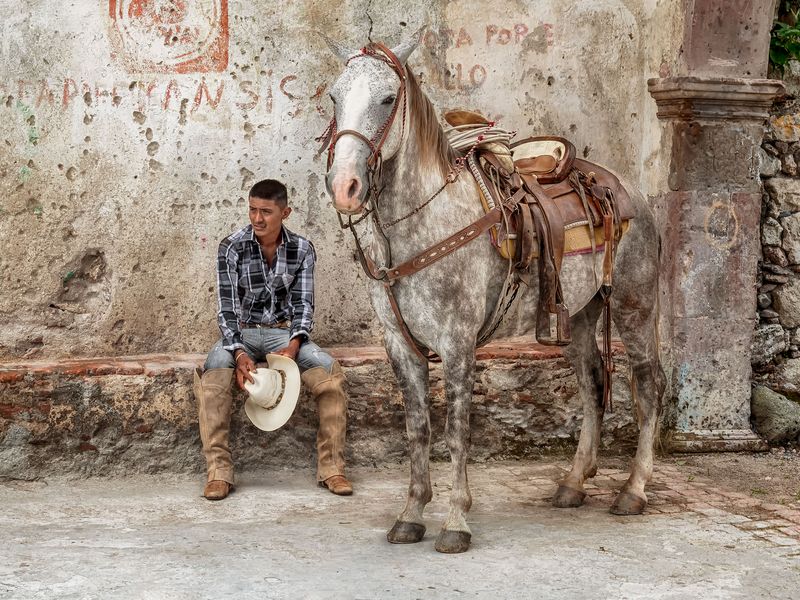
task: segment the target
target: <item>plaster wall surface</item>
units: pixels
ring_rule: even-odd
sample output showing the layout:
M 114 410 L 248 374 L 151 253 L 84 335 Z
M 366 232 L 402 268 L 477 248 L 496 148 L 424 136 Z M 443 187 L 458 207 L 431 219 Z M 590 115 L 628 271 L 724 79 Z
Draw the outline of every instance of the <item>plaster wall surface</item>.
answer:
M 47 358 L 163 352 L 205 352 L 218 336 L 215 320 L 214 261 L 218 241 L 246 221 L 246 191 L 259 178 L 274 177 L 287 181 L 294 209 L 288 227 L 313 239 L 318 251 L 316 340 L 323 345 L 375 343 L 380 337 L 351 240 L 341 232 L 324 189 L 324 159 L 315 157 L 316 141 L 332 115 L 326 91 L 341 67 L 314 30 L 318 30 L 356 49 L 371 37 L 395 45 L 425 23 L 429 26 L 410 62 L 438 109 L 476 108 L 522 136 L 548 133 L 570 137 L 581 156 L 606 164 L 655 195 L 660 130 L 646 86 L 647 77 L 667 75 L 677 68 L 682 30 L 679 1 L 594 0 L 484 3 L 471 0 L 402 3 L 383 1 L 249 2 L 214 0 L 178 3 L 111 0 L 107 2 L 38 0 L 24 4 L 0 4 L 0 358 Z

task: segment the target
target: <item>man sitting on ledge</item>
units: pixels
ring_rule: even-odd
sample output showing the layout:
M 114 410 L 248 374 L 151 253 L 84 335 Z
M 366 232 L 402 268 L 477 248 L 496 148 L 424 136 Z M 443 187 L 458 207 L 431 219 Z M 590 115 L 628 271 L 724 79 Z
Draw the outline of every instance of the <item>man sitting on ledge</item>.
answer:
M 249 224 L 220 242 L 217 264 L 218 320 L 222 337 L 209 352 L 202 376 L 196 374 L 194 390 L 198 405 L 199 421 L 203 451 L 207 464 L 207 482 L 203 495 L 210 500 L 222 500 L 234 489 L 234 472 L 229 445 L 229 433 L 232 399 L 231 383 L 235 372 L 237 385 L 242 389 L 246 380 L 251 381 L 256 361 L 263 361 L 268 353 L 282 354 L 297 362 L 302 374 L 302 379 L 318 404 L 319 424 L 317 436 L 317 476 L 319 483 L 337 495 L 351 495 L 352 486 L 345 476 L 344 454 L 347 398 L 344 389 L 344 376 L 339 363 L 309 339 L 313 324 L 315 251 L 310 241 L 288 230 L 282 223 L 290 215 L 286 187 L 278 181 L 267 179 L 254 184 L 249 195 Z

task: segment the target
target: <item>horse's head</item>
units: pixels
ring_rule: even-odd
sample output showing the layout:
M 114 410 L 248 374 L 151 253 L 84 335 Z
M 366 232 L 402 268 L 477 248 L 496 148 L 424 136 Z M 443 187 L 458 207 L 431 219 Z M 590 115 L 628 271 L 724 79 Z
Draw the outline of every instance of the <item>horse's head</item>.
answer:
M 326 37 L 329 46 L 345 65 L 343 71 L 331 88 L 330 95 L 334 105 L 334 116 L 329 127 L 328 168 L 326 186 L 337 212 L 350 215 L 361 213 L 368 198 L 370 184 L 383 161 L 391 159 L 401 146 L 407 126 L 406 61 L 419 42 L 421 30 L 411 39 L 390 50 L 381 44 L 370 44 L 356 52 L 349 51 Z

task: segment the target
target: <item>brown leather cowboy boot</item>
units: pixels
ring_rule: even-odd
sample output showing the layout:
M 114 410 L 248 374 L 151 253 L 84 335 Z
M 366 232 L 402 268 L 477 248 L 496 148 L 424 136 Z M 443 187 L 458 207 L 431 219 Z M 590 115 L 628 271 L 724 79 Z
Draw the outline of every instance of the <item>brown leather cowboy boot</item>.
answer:
M 344 390 L 345 377 L 338 362 L 334 361 L 330 373 L 322 367 L 316 367 L 303 372 L 302 379 L 317 403 L 319 416 L 319 426 L 317 436 L 317 448 L 318 456 L 317 477 L 319 483 L 336 495 L 351 495 L 353 490 L 352 486 L 345 476 L 344 448 L 345 446 L 347 397 Z
M 234 370 L 229 368 L 209 369 L 202 375 L 200 369 L 195 369 L 194 382 L 194 391 L 198 407 L 199 425 L 204 456 L 207 463 L 207 482 L 203 495 L 210 500 L 222 500 L 234 489 L 233 465 L 229 445 L 229 434 L 232 400 L 231 382 Z

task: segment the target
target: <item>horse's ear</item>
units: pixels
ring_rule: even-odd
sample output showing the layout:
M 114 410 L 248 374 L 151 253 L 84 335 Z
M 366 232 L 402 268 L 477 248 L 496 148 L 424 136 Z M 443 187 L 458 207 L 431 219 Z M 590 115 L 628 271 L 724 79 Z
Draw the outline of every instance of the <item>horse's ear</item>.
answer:
M 393 54 L 397 57 L 400 62 L 404 65 L 410 56 L 419 44 L 423 33 L 427 25 L 423 25 L 412 35 L 410 39 L 400 43 L 398 46 L 392 49 Z
M 317 29 L 316 33 L 325 40 L 325 41 L 334 54 L 339 58 L 341 62 L 346 63 L 348 59 L 356 53 L 356 51 L 351 51 L 341 44 L 335 41 Z

